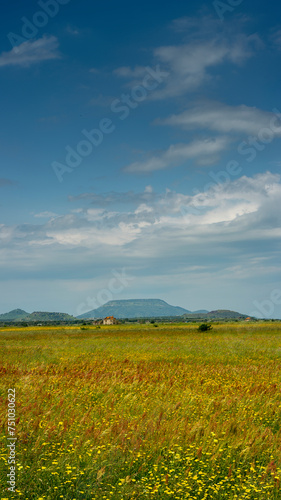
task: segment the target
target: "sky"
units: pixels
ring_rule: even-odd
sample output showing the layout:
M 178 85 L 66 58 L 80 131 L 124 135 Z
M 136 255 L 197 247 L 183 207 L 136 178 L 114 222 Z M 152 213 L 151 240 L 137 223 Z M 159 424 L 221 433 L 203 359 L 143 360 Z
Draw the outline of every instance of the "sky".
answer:
M 70 0 L 3 0 L 0 21 L 1 132 L 0 137 L 0 240 L 1 291 L 0 314 L 19 307 L 27 311 L 57 311 L 77 315 L 100 306 L 110 300 L 145 298 L 158 298 L 190 310 L 230 309 L 258 317 L 281 318 L 280 244 L 281 240 L 281 156 L 281 89 L 281 7 L 276 1 L 267 9 L 264 1 L 252 0 L 149 2 Z

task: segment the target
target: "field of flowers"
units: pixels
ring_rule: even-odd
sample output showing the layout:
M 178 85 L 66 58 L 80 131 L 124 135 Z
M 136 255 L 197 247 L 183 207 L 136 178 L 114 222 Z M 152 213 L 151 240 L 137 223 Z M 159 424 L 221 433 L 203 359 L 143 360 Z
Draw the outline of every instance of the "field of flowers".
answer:
M 122 325 L 107 327 L 57 327 L 1 328 L 0 333 L 1 362 L 0 367 L 0 418 L 1 422 L 0 463 L 1 499 L 72 500 L 170 499 L 207 500 L 272 500 L 281 499 L 281 402 L 280 391 L 281 369 L 281 322 L 249 323 L 215 324 L 210 332 L 199 333 L 196 325 Z M 8 388 L 16 388 L 16 492 L 7 491 L 8 455 Z

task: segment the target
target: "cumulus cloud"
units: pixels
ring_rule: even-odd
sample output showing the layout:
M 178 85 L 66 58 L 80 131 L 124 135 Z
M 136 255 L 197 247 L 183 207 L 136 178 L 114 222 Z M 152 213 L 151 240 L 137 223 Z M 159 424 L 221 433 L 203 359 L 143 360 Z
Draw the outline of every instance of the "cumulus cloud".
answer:
M 0 261 L 4 273 L 34 273 L 62 275 L 69 269 L 70 276 L 87 274 L 87 270 L 108 265 L 108 260 L 121 266 L 127 265 L 137 266 L 150 265 L 155 259 L 172 270 L 178 266 L 178 256 L 186 265 L 207 266 L 210 256 L 222 267 L 226 261 L 228 266 L 244 261 L 246 254 L 256 258 L 262 256 L 271 259 L 279 248 L 281 235 L 281 213 L 280 209 L 281 189 L 280 175 L 268 172 L 250 177 L 244 176 L 238 179 L 204 189 L 189 195 L 167 189 L 165 193 L 159 193 L 158 197 L 138 204 L 134 207 L 123 211 L 89 207 L 76 212 L 53 218 L 43 224 L 26 224 L 19 226 L 0 225 L 0 238 L 1 242 Z M 209 250 L 206 257 L 206 244 Z
M 2 52 L 0 55 L 0 67 L 13 66 L 27 67 L 44 61 L 58 59 L 60 58 L 60 54 L 58 50 L 58 41 L 56 37 L 44 35 L 43 37 L 36 40 L 29 40 L 24 42 L 10 51 L 8 52 Z

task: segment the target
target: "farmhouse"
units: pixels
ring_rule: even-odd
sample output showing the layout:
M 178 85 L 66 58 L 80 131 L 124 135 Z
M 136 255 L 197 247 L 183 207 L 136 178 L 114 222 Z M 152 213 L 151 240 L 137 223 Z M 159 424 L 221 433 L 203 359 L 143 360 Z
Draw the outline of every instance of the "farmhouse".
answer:
M 103 319 L 103 324 L 106 325 L 110 325 L 117 324 L 118 322 L 114 316 L 109 316 Z

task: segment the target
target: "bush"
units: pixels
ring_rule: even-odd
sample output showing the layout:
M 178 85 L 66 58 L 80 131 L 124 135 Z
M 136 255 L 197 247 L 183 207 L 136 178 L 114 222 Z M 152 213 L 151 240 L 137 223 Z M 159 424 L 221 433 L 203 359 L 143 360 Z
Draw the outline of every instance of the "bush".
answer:
M 212 329 L 212 326 L 210 324 L 204 323 L 202 324 L 200 324 L 198 328 L 199 331 L 204 332 L 202 331 L 207 331 Z

